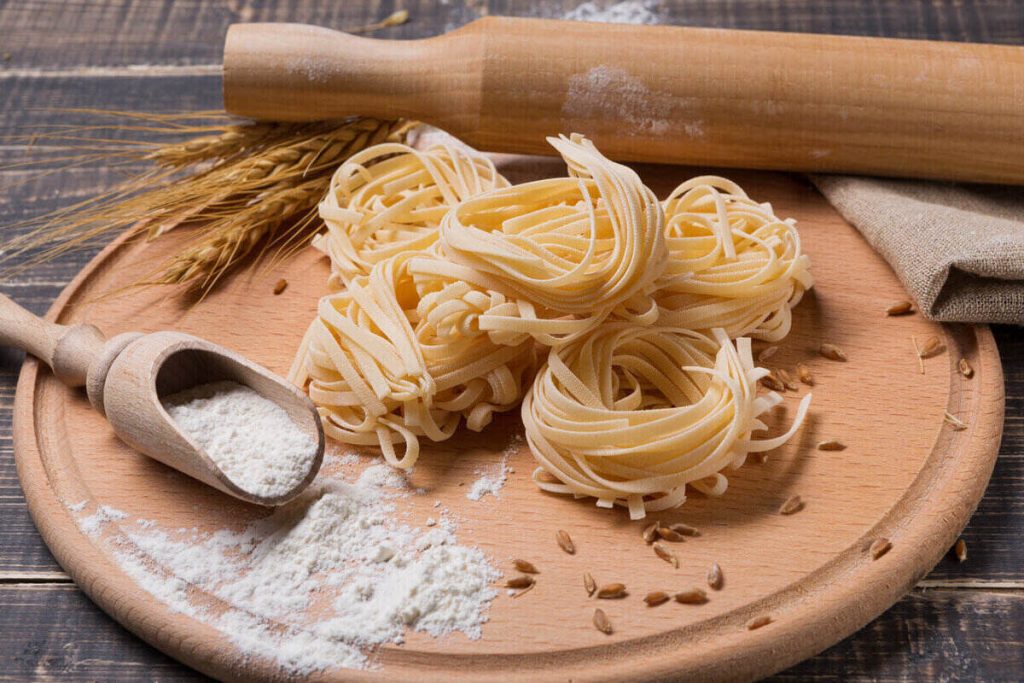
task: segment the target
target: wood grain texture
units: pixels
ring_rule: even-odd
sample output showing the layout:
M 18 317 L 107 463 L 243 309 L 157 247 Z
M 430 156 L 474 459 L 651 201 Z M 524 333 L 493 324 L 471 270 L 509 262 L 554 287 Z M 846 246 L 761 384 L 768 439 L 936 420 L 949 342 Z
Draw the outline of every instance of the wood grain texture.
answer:
M 1024 618 L 1024 594 L 1016 591 L 988 591 L 920 590 L 912 593 L 858 634 L 808 662 L 769 679 L 776 683 L 802 683 L 807 681 L 870 680 L 876 683 L 900 683 L 907 680 L 907 671 L 915 672 L 918 680 L 984 681 L 988 683 L 1010 683 L 1017 680 L 1008 673 L 1006 653 L 1012 653 L 1015 641 L 1007 629 L 989 629 L 978 633 L 963 626 L 977 622 L 1020 623 Z M 0 681 L 77 681 L 134 682 L 142 679 L 167 683 L 199 682 L 211 680 L 148 647 L 99 611 L 72 585 L 0 585 L 0 630 L 9 635 L 4 646 L 7 656 Z M 930 638 L 922 644 L 920 631 L 927 629 Z M 110 643 L 123 644 L 115 650 Z
M 438 498 L 461 519 L 460 540 L 479 545 L 491 556 L 530 556 L 545 566 L 544 579 L 527 602 L 498 599 L 491 608 L 483 640 L 440 642 L 413 634 L 401 648 L 384 647 L 377 654 L 389 679 L 405 679 L 425 667 L 439 675 L 460 673 L 474 680 L 502 680 L 511 666 L 535 680 L 612 680 L 628 675 L 645 680 L 663 680 L 680 673 L 711 681 L 766 674 L 814 653 L 866 623 L 911 588 L 946 551 L 981 496 L 993 463 L 1002 419 L 1002 375 L 988 330 L 936 325 L 917 316 L 895 319 L 881 315 L 887 302 L 906 296 L 885 264 L 806 182 L 796 177 L 745 172 L 733 176 L 750 193 L 800 222 L 802 243 L 817 269 L 814 293 L 794 311 L 794 328 L 772 362 L 784 365 L 806 360 L 816 375 L 814 415 L 796 440 L 773 453 L 767 465 L 746 467 L 731 476 L 730 492 L 719 500 L 696 498 L 661 519 L 688 521 L 706 532 L 688 546 L 680 573 L 655 559 L 636 561 L 642 525 L 571 499 L 538 495 L 528 477 L 530 457 L 523 448 L 511 463 L 517 470 L 494 505 L 467 503 L 461 484 L 472 479 L 474 468 L 499 459 L 510 435 L 522 429 L 514 415 L 506 416 L 481 435 L 469 434 L 426 448 L 412 482 L 431 494 L 407 504 L 413 516 L 427 515 Z M 19 472 L 36 524 L 59 560 L 91 598 L 133 631 L 171 655 L 211 675 L 236 679 L 266 679 L 275 669 L 270 663 L 243 657 L 212 627 L 176 614 L 126 578 L 113 556 L 133 544 L 126 532 L 112 526 L 107 544 L 80 532 L 69 506 L 85 505 L 84 516 L 103 504 L 174 527 L 195 524 L 208 531 L 253 517 L 253 511 L 181 476 L 172 476 L 113 439 L 107 424 L 76 394 L 31 363 L 21 377 L 14 415 Z M 83 271 L 49 314 L 61 323 L 88 322 L 110 333 L 176 328 L 233 348 L 274 370 L 287 366 L 328 271 L 322 259 L 309 251 L 275 271 L 237 277 L 195 307 L 150 289 L 115 298 L 98 298 L 131 282 L 187 235 L 175 231 L 158 243 L 112 247 Z M 729 568 L 729 586 L 701 611 L 653 611 L 623 603 L 615 610 L 616 632 L 608 641 L 585 625 L 573 629 L 573 616 L 587 608 L 587 597 L 577 590 L 580 560 L 599 576 L 614 576 L 628 585 L 675 584 L 714 560 Z M 951 350 L 920 376 L 909 341 L 911 335 L 941 334 Z M 658 195 L 702 169 L 644 166 L 638 171 Z M 553 518 L 572 529 L 580 552 L 572 558 L 531 541 L 550 531 Z M 498 169 L 535 177 L 557 172 L 558 163 L 503 159 Z M 835 364 L 815 352 L 824 340 L 841 342 L 851 361 Z M 777 515 L 779 503 L 798 491 L 808 503 L 798 516 Z M 851 445 L 841 456 L 814 450 L 815 441 L 838 436 Z M 865 554 L 873 539 L 892 538 L 894 548 L 878 563 Z M 972 380 L 961 379 L 950 358 L 968 356 L 977 371 Z M 942 410 L 952 410 L 971 426 L 955 433 L 942 425 Z M 742 627 L 747 619 L 765 613 L 773 615 L 772 627 L 750 633 Z M 760 549 L 784 543 L 787 549 L 766 563 Z M 291 282 L 280 298 L 269 293 L 278 276 Z M 890 441 L 901 440 L 900 459 L 886 457 Z M 328 672 L 334 681 L 359 677 L 351 671 Z
M 363 114 L 383 119 L 404 118 L 432 123 L 486 152 L 550 154 L 546 139 L 554 131 L 573 131 L 587 136 L 607 157 L 620 161 L 718 165 L 723 167 L 1024 184 L 1024 114 L 1019 95 L 1024 89 L 1024 47 L 661 26 L 616 25 L 495 16 L 479 19 L 456 31 L 424 41 L 374 40 L 316 26 L 290 23 L 239 24 L 228 30 L 224 52 L 224 107 L 229 113 L 260 120 L 307 121 Z
M 387 2 L 222 2 L 215 0 L 28 1 L 0 3 L 0 53 L 0 81 L 1 137 L 12 133 L 9 123 L 15 115 L 25 128 L 58 121 L 55 114 L 35 108 L 70 103 L 80 106 L 170 110 L 186 106 L 210 107 L 219 104 L 218 77 L 157 75 L 160 84 L 146 87 L 150 66 L 188 67 L 216 63 L 227 25 L 236 20 L 310 22 L 341 29 L 379 19 L 396 6 Z M 856 636 L 775 678 L 783 680 L 907 681 L 933 677 L 925 673 L 940 670 L 945 680 L 1017 680 L 1022 669 L 1024 621 L 1019 610 L 1002 611 L 996 620 L 989 609 L 973 610 L 984 586 L 1006 591 L 1024 586 L 1024 430 L 1024 334 L 1018 327 L 993 327 L 1004 363 L 1007 415 L 1001 452 L 989 489 L 965 533 L 971 558 L 962 565 L 945 558 L 926 580 L 926 585 L 956 588 L 916 592 Z M 1016 0 L 689 0 L 661 2 L 659 12 L 676 24 L 982 42 L 1024 45 L 1024 14 Z M 162 680 L 200 680 L 199 676 L 140 643 L 83 597 L 61 602 L 15 603 L 8 593 L 0 593 L 0 619 L 12 614 L 13 623 L 40 623 L 40 633 L 55 631 L 55 638 L 37 638 L 29 649 L 6 637 L 0 645 L 0 662 L 22 657 L 12 675 L 21 680 L 36 673 L 68 680 L 138 680 L 140 667 L 148 664 Z M 10 409 L 21 355 L 0 350 L 0 580 L 45 581 L 62 574 L 30 522 L 14 472 Z M 14 220 L 58 207 L 63 198 L 84 196 L 110 187 L 118 176 L 103 167 L 65 172 L 35 184 L 30 192 L 0 191 L 0 244 Z M 0 290 L 41 313 L 92 254 L 85 252 L 0 283 Z M 377 35 L 389 37 L 425 37 L 476 18 L 483 3 L 422 1 L 401 3 L 410 10 L 412 22 Z M 555 17 L 575 1 L 559 2 L 488 2 L 492 13 Z M 97 635 L 89 658 L 55 671 L 46 669 L 48 662 L 60 662 L 65 642 L 92 636 Z M 97 76 L 94 67 L 134 67 L 132 82 Z M 0 166 L 18 158 L 23 148 L 0 139 Z M 18 108 L 2 109 L 11 102 L 9 79 L 21 79 Z M 956 664 L 961 660 L 987 662 L 975 675 Z M 1016 635 L 993 651 L 994 631 Z M 935 628 L 937 611 L 947 614 L 941 628 Z M 0 171 L 0 184 L 12 173 Z M 21 632 L 4 627 L 4 634 Z

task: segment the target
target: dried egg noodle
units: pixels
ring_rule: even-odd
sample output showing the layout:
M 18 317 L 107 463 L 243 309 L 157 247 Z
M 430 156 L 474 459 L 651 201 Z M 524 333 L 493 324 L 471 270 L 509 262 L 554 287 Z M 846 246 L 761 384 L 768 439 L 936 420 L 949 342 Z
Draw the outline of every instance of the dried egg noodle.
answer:
M 548 139 L 566 161 L 570 176 L 510 186 L 483 155 L 439 145 L 423 153 L 395 143 L 366 149 L 339 169 L 319 210 L 329 228 L 315 243 L 332 260 L 331 294 L 323 297 L 291 370 L 292 381 L 307 386 L 330 438 L 356 445 L 379 445 L 388 463 L 408 469 L 418 459 L 420 437 L 439 442 L 450 437 L 464 420 L 469 429 L 482 430 L 494 413 L 520 405 L 531 450 L 542 467 L 533 476 L 543 490 L 596 498 L 599 506 L 627 505 L 633 518 L 682 504 L 688 486 L 712 495 L 723 493 L 727 483 L 722 471 L 741 466 L 747 454 L 780 446 L 802 424 L 811 396 L 804 396 L 791 429 L 785 435 L 756 441 L 751 434 L 766 428 L 759 416 L 782 399 L 773 392 L 757 396 L 758 380 L 768 372 L 753 365 L 748 335 L 776 341 L 789 333 L 791 310 L 812 282 L 795 227 L 726 179 L 702 176 L 680 185 L 662 204 L 631 169 L 604 158 L 588 140 L 576 135 Z M 538 345 L 549 347 L 545 364 L 534 378 Z
M 571 177 L 542 180 L 492 191 L 462 202 L 446 215 L 441 224 L 440 251 L 461 268 L 460 277 L 473 278 L 483 286 L 557 313 L 573 315 L 589 329 L 618 308 L 628 316 L 652 323 L 657 312 L 650 295 L 667 264 L 662 208 L 651 190 L 642 183 L 635 172 L 602 156 L 589 141 L 575 134 L 572 138 L 547 138 L 568 164 Z
M 791 309 L 814 283 L 809 271 L 809 258 L 801 253 L 800 240 L 792 220 L 782 220 L 774 215 L 770 204 L 753 202 L 739 186 L 725 178 L 703 176 L 691 179 L 675 189 L 664 203 L 666 243 L 671 256 L 656 297 L 660 308 L 659 324 L 702 330 L 721 326 L 731 338 L 748 335 L 769 341 L 778 341 L 788 334 L 791 324 Z
M 597 498 L 598 506 L 625 505 L 633 519 L 645 517 L 646 512 L 673 508 L 685 502 L 687 484 L 709 495 L 723 494 L 728 483 L 721 471 L 741 467 L 748 453 L 774 449 L 788 440 L 803 421 L 812 395 L 804 396 L 788 433 L 764 440 L 752 440 L 752 433 L 767 428 L 758 417 L 783 399 L 775 392 L 757 396 L 757 382 L 769 371 L 754 366 L 749 338 L 738 338 L 735 348 L 722 329 L 715 329 L 712 337 L 679 328 L 610 323 L 596 329 L 582 341 L 552 350 L 522 404 L 522 416 L 531 450 L 541 466 L 533 475 L 538 486 L 547 491 Z M 557 478 L 558 484 L 543 479 L 543 471 Z
M 463 200 L 493 189 L 509 186 L 507 180 L 500 175 L 487 157 L 449 145 L 436 145 L 424 152 L 396 143 L 375 145 L 354 155 L 334 173 L 328 193 L 319 205 L 319 213 L 328 230 L 314 239 L 314 246 L 330 257 L 332 266 L 331 288 L 335 291 L 358 275 L 367 275 L 373 265 L 399 253 L 424 250 L 436 241 L 440 222 L 448 209 Z
M 306 333 L 289 377 L 300 386 L 308 382 L 308 391 L 320 415 L 326 435 L 342 442 L 357 445 L 379 445 L 387 462 L 399 468 L 412 468 L 419 454 L 419 436 L 438 442 L 451 437 L 463 417 L 468 428 L 479 431 L 490 422 L 494 411 L 510 410 L 519 404 L 535 366 L 535 343 L 524 334 L 517 345 L 498 345 L 468 324 L 474 309 L 448 307 L 446 314 L 422 319 L 415 311 L 422 301 L 406 268 L 411 251 L 376 264 L 369 275 L 354 278 L 345 290 L 321 298 L 317 316 Z M 456 298 L 443 289 L 427 294 L 435 299 Z M 395 449 L 396 442 L 405 444 L 401 456 Z M 458 283 L 448 283 L 459 291 Z

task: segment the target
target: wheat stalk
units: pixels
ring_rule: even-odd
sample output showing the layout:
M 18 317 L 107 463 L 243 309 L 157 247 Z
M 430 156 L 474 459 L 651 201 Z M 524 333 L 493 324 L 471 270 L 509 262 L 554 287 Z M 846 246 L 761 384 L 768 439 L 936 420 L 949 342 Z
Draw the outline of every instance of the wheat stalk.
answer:
M 138 115 L 134 119 L 143 123 L 130 130 L 178 135 L 199 133 L 190 139 L 165 142 L 139 141 L 109 141 L 109 156 L 150 162 L 155 165 L 98 198 L 69 206 L 20 226 L 32 228 L 26 236 L 10 242 L 2 260 L 20 259 L 22 269 L 90 244 L 112 230 L 128 226 L 152 239 L 185 222 L 197 226 L 196 237 L 147 278 L 146 284 L 186 284 L 208 291 L 231 269 L 246 262 L 270 246 L 282 252 L 310 235 L 317 225 L 315 206 L 328 189 L 332 172 L 352 154 L 371 145 L 401 137 L 408 128 L 404 122 L 359 118 L 338 122 L 237 124 L 221 116 L 213 116 L 214 124 L 197 125 L 182 115 Z M 76 129 L 63 139 L 76 140 L 82 129 Z M 94 130 L 107 130 L 111 126 L 97 126 Z
M 315 207 L 329 187 L 329 179 L 335 168 L 355 152 L 389 138 L 400 124 L 361 119 L 309 136 L 296 136 L 292 143 L 275 145 L 235 163 L 216 168 L 203 178 L 202 183 L 232 188 L 230 194 L 218 196 L 205 210 L 214 216 L 200 238 L 170 260 L 155 281 L 161 284 L 192 283 L 207 291 L 229 270 L 252 254 L 258 246 L 267 242 L 295 236 L 295 232 L 282 234 L 282 228 L 290 223 L 302 233 L 314 224 Z

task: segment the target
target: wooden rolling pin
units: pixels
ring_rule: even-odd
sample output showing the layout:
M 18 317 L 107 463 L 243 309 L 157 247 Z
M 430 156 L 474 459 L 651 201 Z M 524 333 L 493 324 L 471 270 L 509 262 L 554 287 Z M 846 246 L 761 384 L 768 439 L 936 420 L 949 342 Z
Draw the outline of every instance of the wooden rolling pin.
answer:
M 606 155 L 621 160 L 1024 184 L 1024 47 L 656 26 L 614 25 L 534 19 L 488 17 L 436 38 L 411 41 L 374 40 L 300 24 L 237 24 L 228 31 L 224 59 L 224 101 L 228 112 L 258 119 L 301 121 L 358 114 L 385 118 L 405 117 L 435 124 L 485 151 L 550 154 L 544 138 L 551 134 L 575 132 L 587 134 Z

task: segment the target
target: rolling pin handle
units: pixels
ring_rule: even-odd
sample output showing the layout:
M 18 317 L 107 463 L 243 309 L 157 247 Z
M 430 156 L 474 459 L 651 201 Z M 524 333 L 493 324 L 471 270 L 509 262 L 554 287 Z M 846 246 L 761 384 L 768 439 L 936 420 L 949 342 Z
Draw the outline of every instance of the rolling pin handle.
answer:
M 104 342 L 104 336 L 96 327 L 86 324 L 67 326 L 48 322 L 28 311 L 4 295 L 0 295 L 0 345 L 17 347 L 38 358 L 48 365 L 62 382 L 72 387 L 85 386 L 89 365 L 100 355 Z

